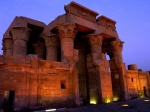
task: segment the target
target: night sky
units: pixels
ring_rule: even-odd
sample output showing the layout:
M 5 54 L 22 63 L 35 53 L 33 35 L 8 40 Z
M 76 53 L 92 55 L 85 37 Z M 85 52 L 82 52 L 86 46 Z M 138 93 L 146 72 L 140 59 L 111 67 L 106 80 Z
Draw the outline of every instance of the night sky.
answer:
M 146 71 L 150 70 L 150 16 L 150 0 L 73 0 L 76 2 L 86 7 L 99 13 L 99 15 L 105 15 L 105 16 L 114 20 L 117 22 L 116 26 L 118 34 L 120 39 L 126 43 L 124 43 L 123 54 L 123 58 L 126 65 L 133 64 L 137 64 L 138 68 L 144 70 L 142 71 Z M 70 4 L 71 0 L 0 0 L 0 5 L 1 3 L 0 10 L 0 41 L 1 39 L 2 41 L 3 35 L 15 17 L 16 16 L 23 16 L 37 20 L 45 23 L 46 24 L 50 23 L 53 20 L 58 16 L 65 13 L 64 9 L 64 5 Z M 0 50 L 0 54 L 2 54 L 2 50 Z M 0 43 L 0 48 L 2 48 L 2 46 Z

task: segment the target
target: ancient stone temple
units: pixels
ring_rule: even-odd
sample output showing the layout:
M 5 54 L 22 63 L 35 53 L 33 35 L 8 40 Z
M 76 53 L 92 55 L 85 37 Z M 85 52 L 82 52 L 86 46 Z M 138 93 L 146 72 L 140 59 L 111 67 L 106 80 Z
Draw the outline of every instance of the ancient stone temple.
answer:
M 10 90 L 14 92 L 14 105 L 16 108 L 34 106 L 40 105 L 54 107 L 67 107 L 89 103 L 91 104 L 104 103 L 120 100 L 127 100 L 140 97 L 148 96 L 150 88 L 149 76 L 149 72 L 143 72 L 137 68 L 136 64 L 128 65 L 128 71 L 122 57 L 123 43 L 119 38 L 116 30 L 115 21 L 104 16 L 98 16 L 98 13 L 87 8 L 75 2 L 74 1 L 64 7 L 66 13 L 57 17 L 55 20 L 46 25 L 42 22 L 24 17 L 15 17 L 15 18 L 5 33 L 3 39 L 3 55 L 0 56 L 0 105 L 2 105 L 3 98 L 8 95 Z M 110 58 L 110 60 L 105 59 L 107 54 Z

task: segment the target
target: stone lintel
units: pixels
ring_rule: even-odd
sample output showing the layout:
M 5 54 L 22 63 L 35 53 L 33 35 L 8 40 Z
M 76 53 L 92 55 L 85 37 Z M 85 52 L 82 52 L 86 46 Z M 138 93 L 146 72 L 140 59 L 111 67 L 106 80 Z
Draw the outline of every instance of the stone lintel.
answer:
M 96 23 L 96 17 L 98 14 L 98 13 L 87 8 L 77 3 L 73 2 L 70 3 L 70 4 L 64 7 L 67 14 L 71 14 L 77 16 L 81 18 L 83 18 L 92 22 Z
M 128 66 L 128 70 L 138 70 L 137 67 L 137 65 L 135 64 L 131 64 L 129 65 Z
M 29 18 L 21 16 L 18 18 L 20 18 L 25 21 L 28 23 L 26 24 L 31 24 L 36 26 L 39 27 L 43 28 L 47 25 L 46 24 L 40 21 L 39 21 Z
M 65 7 L 65 11 L 70 13 L 74 13 L 72 12 L 70 12 L 72 7 L 74 7 L 81 10 L 85 12 L 87 12 L 96 17 L 97 15 L 98 17 L 98 13 L 92 10 L 81 5 L 75 2 L 72 2 L 66 6 Z
M 104 21 L 104 20 L 108 22 L 113 24 L 114 26 L 116 23 L 117 22 L 103 15 L 101 16 L 100 16 L 96 19 L 99 21 Z
M 136 70 L 126 70 L 126 75 L 124 76 L 129 77 L 134 76 L 135 78 L 138 74 L 138 71 Z M 132 74 L 132 75 L 131 76 L 131 74 Z
M 115 21 L 108 18 L 104 16 L 101 16 L 97 18 L 97 20 L 98 24 L 108 29 L 109 30 L 116 31 L 116 25 L 115 27 L 116 22 Z

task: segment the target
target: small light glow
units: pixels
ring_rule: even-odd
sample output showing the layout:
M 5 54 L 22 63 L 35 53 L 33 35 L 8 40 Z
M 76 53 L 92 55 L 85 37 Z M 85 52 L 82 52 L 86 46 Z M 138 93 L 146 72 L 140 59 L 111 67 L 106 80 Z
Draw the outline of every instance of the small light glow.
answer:
M 57 110 L 55 109 L 49 109 L 45 110 L 46 112 L 55 111 Z
M 97 104 L 95 100 L 91 100 L 90 103 L 91 104 Z
M 109 99 L 108 97 L 106 100 L 105 98 L 105 103 L 110 103 L 111 101 L 110 97 Z
M 141 95 L 140 98 L 144 98 L 144 95 Z
M 125 107 L 130 105 L 126 104 L 122 104 L 122 106 L 126 106 Z
M 114 97 L 113 100 L 114 101 L 118 101 L 120 99 L 118 97 Z
M 145 100 L 143 101 L 148 102 L 150 100 Z

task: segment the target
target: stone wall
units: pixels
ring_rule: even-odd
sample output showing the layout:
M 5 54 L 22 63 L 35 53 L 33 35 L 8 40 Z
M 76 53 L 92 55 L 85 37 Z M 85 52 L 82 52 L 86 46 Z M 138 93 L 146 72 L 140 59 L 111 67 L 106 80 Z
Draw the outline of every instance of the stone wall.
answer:
M 149 96 L 150 96 L 149 83 L 148 85 L 149 76 L 148 78 L 149 73 L 147 72 L 138 71 L 139 77 L 140 91 L 140 97 Z
M 128 99 L 133 99 L 139 97 L 139 89 L 140 91 L 139 84 L 138 71 L 136 70 L 127 70 L 126 73 L 126 77 L 125 75 L 126 79 L 128 92 Z
M 63 107 L 67 106 L 72 106 L 76 104 L 78 95 L 78 79 L 77 75 L 78 73 L 75 69 L 72 74 L 69 72 L 69 68 L 68 64 L 65 64 L 61 62 L 50 62 L 33 58 L 19 58 L 4 56 L 0 56 L 0 105 L 2 105 L 2 103 L 4 96 L 4 92 L 7 91 L 14 90 L 15 92 L 15 107 L 22 107 L 40 105 L 55 107 L 59 106 L 59 107 L 63 106 Z
M 133 99 L 135 98 L 148 96 L 150 95 L 149 92 L 149 73 L 147 72 L 143 72 L 142 70 L 138 70 L 136 64 L 131 64 L 133 65 L 128 65 L 128 69 L 130 70 L 126 70 L 126 74 L 125 77 L 127 84 L 127 89 L 128 89 L 127 91 L 128 95 L 128 99 Z

